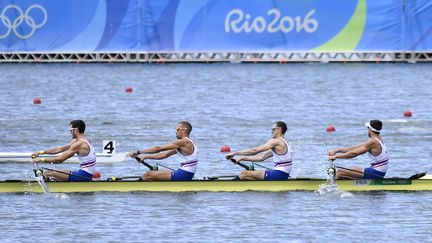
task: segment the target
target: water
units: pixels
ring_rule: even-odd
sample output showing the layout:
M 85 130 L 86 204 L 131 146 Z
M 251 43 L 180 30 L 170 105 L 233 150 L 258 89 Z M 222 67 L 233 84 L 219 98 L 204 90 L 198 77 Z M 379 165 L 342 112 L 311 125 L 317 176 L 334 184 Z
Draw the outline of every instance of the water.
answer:
M 287 139 L 293 144 L 295 158 L 292 177 L 326 177 L 326 154 L 329 149 L 360 143 L 368 137 L 363 123 L 371 119 L 380 119 L 385 123 L 382 134 L 391 157 L 387 177 L 405 177 L 426 170 L 431 170 L 432 122 L 430 105 L 432 68 L 427 64 L 292 64 L 288 65 L 264 64 L 157 65 L 123 64 L 74 64 L 4 65 L 0 66 L 0 151 L 31 152 L 70 142 L 68 123 L 73 119 L 84 119 L 87 124 L 86 135 L 100 153 L 102 149 L 102 140 L 113 139 L 117 141 L 119 153 L 167 143 L 175 138 L 175 124 L 181 120 L 189 120 L 193 126 L 192 138 L 197 142 L 200 152 L 200 162 L 196 177 L 238 174 L 242 169 L 225 160 L 218 148 L 227 143 L 233 151 L 259 145 L 270 139 L 272 122 L 282 120 L 288 123 Z M 432 192 L 398 193 L 394 192 L 337 194 L 320 195 L 312 192 L 289 192 L 279 193 L 246 192 L 242 193 L 114 193 L 70 194 L 68 199 L 48 194 L 0 194 L 0 225 L 2 242 L 29 241 L 123 241 L 234 242 L 254 241 L 279 242 L 294 241 L 305 242 L 340 241 L 431 241 Z M 147 169 L 131 159 L 119 165 L 98 167 L 103 177 L 140 175 Z M 34 178 L 31 164 L 1 164 L 0 179 Z M 356 159 L 335 161 L 340 166 L 367 166 L 367 159 L 365 155 Z M 407 120 L 401 116 L 404 110 L 413 110 L 413 117 Z M 176 167 L 175 158 L 169 158 L 162 163 L 171 167 Z M 334 124 L 336 133 L 325 133 L 327 124 Z M 36 96 L 42 99 L 42 105 L 33 105 L 32 101 Z M 54 165 L 54 169 L 73 168 L 73 165 Z M 124 93 L 125 86 L 133 87 L 133 94 Z

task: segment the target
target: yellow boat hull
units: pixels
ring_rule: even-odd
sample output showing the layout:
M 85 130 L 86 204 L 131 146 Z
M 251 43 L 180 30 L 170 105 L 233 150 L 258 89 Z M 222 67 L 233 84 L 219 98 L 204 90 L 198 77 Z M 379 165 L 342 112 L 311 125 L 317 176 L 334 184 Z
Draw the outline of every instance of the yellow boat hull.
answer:
M 163 182 L 122 181 L 71 182 L 46 182 L 51 192 L 62 193 L 89 192 L 130 192 L 135 191 L 158 192 L 197 192 L 201 191 L 216 192 L 266 191 L 272 192 L 287 191 L 317 191 L 321 185 L 325 185 L 327 181 L 323 179 L 293 179 L 284 181 L 242 181 L 220 180 L 208 181 L 210 180 L 201 180 L 174 182 L 169 181 Z M 339 189 L 345 191 L 432 191 L 432 179 L 418 179 L 414 180 L 404 179 L 386 179 L 382 180 L 338 180 L 336 183 Z M 0 193 L 42 193 L 43 191 L 40 185 L 35 181 L 0 181 Z

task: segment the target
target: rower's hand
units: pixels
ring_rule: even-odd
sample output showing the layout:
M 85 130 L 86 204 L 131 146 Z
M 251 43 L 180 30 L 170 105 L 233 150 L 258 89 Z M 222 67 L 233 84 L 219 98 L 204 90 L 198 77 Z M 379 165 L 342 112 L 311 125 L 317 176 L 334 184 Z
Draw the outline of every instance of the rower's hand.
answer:
M 329 162 L 330 160 L 333 161 L 336 159 L 336 155 L 329 155 L 328 158 Z
M 242 157 L 238 158 L 235 158 L 237 159 L 232 158 L 229 160 L 235 164 L 238 164 L 242 159 Z
M 134 158 L 138 155 L 137 152 L 138 151 L 135 151 L 130 153 L 129 152 L 128 156 Z
M 41 161 L 40 160 L 42 159 L 38 158 L 33 158 L 32 161 L 34 163 L 40 163 Z
M 39 150 L 38 152 L 34 152 L 31 156 L 32 159 L 36 158 L 40 155 Z
M 226 155 L 226 159 L 229 159 L 227 160 L 233 159 L 233 158 L 235 154 L 232 152 L 233 153 L 229 153 Z
M 329 156 L 333 156 L 337 153 L 336 152 L 335 150 L 332 150 L 328 151 L 328 153 Z

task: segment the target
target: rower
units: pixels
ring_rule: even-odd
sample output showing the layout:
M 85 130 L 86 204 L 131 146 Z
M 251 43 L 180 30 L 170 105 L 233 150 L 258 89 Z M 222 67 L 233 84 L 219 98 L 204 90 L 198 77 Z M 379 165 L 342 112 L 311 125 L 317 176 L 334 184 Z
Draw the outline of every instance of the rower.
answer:
M 189 137 L 192 130 L 192 125 L 187 121 L 180 121 L 176 127 L 176 139 L 170 143 L 161 146 L 157 146 L 129 153 L 129 156 L 134 158 L 140 155 L 140 160 L 143 161 L 150 159 L 159 160 L 167 158 L 175 154 L 177 154 L 180 165 L 178 169 L 173 171 L 167 170 L 158 170 L 146 172 L 140 179 L 144 181 L 187 181 L 192 180 L 197 169 L 198 159 L 198 150 L 196 145 Z
M 328 160 L 343 159 L 351 159 L 367 152 L 370 158 L 370 167 L 365 168 L 357 167 L 345 168 L 337 167 L 336 179 L 382 179 L 385 175 L 387 170 L 389 158 L 387 150 L 380 135 L 380 132 L 382 128 L 382 122 L 378 120 L 372 120 L 368 122 L 364 124 L 368 129 L 368 138 L 364 143 L 343 148 L 339 148 L 328 152 Z
M 80 169 L 74 171 L 66 170 L 44 170 L 44 177 L 53 179 L 59 181 L 92 181 L 92 176 L 96 169 L 96 154 L 93 147 L 85 137 L 84 133 L 86 127 L 84 121 L 80 120 L 74 120 L 70 122 L 70 131 L 72 138 L 71 142 L 62 146 L 55 147 L 48 149 L 39 151 L 32 154 L 33 162 L 36 163 L 52 163 L 56 164 L 61 163 L 76 154 L 80 163 Z M 59 154 L 57 153 L 62 153 L 56 157 L 38 158 L 38 156 L 45 154 Z
M 270 170 L 248 171 L 244 171 L 240 173 L 237 179 L 244 180 L 288 180 L 292 164 L 292 150 L 290 145 L 284 137 L 287 130 L 286 122 L 278 121 L 272 124 L 272 138 L 262 145 L 257 147 L 235 152 L 230 153 L 225 157 L 228 159 L 234 159 L 235 164 L 241 161 L 261 162 L 273 156 L 274 164 L 274 169 Z M 236 155 L 246 155 L 235 158 Z

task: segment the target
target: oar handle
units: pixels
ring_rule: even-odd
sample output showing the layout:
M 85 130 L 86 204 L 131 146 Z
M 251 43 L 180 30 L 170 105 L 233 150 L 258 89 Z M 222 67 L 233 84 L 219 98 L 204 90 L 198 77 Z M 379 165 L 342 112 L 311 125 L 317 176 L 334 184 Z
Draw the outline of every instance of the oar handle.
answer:
M 249 171 L 252 170 L 254 170 L 254 167 L 253 166 L 249 166 L 242 163 L 238 162 L 234 159 L 232 159 L 234 158 L 230 159 L 233 163 L 238 165 Z
M 138 162 L 144 165 L 150 169 L 148 170 L 154 171 L 158 170 L 158 168 L 147 163 L 148 162 L 142 161 L 141 160 L 137 155 L 135 158 L 137 161 Z

